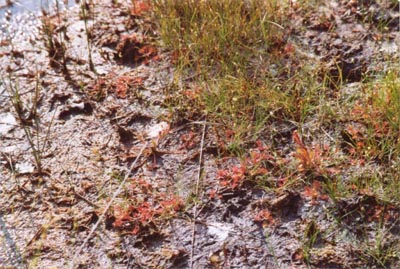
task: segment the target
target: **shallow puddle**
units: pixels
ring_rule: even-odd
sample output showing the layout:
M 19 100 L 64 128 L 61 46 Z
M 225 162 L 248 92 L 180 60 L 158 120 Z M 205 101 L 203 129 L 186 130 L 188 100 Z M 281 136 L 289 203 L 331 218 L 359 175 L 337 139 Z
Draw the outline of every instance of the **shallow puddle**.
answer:
M 4 16 L 7 11 L 12 14 L 19 14 L 28 12 L 29 13 L 39 13 L 43 9 L 47 11 L 52 10 L 57 10 L 57 7 L 62 10 L 66 7 L 71 7 L 75 5 L 77 1 L 69 0 L 61 1 L 63 0 L 21 0 L 15 1 L 11 0 L 0 0 L 0 18 L 4 18 Z
M 40 22 L 38 18 L 42 13 L 43 10 L 51 14 L 55 14 L 57 10 L 62 11 L 75 5 L 76 5 L 76 1 L 72 0 L 17 0 L 19 1 L 11 0 L 0 0 L 0 41 L 11 40 L 16 36 L 23 35 L 29 35 L 35 32 Z

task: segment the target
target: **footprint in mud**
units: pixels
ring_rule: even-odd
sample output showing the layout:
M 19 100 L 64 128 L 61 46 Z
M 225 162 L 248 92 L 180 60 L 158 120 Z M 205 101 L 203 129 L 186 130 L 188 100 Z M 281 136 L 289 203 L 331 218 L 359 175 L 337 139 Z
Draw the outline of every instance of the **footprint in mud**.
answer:
M 72 118 L 72 117 L 80 114 L 91 115 L 93 111 L 93 108 L 91 104 L 87 102 L 82 102 L 80 103 L 75 103 L 68 106 L 67 108 L 60 112 L 60 113 L 58 116 L 59 119 L 66 121 Z
M 135 138 L 140 131 L 141 130 L 143 131 L 153 118 L 151 116 L 143 114 L 139 112 L 135 112 L 130 115 L 127 116 L 123 118 L 125 119 L 120 120 L 116 123 L 117 129 L 118 134 L 120 138 L 120 143 L 122 143 L 125 147 L 126 148 L 130 148 L 135 139 Z

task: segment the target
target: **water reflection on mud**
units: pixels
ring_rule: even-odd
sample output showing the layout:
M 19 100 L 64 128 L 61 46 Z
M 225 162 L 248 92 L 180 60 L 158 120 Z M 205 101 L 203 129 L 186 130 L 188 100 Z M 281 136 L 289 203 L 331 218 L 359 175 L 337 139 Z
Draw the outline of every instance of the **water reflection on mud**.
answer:
M 5 42 L 9 43 L 19 37 L 28 38 L 32 37 L 38 34 L 38 27 L 40 24 L 38 17 L 45 11 L 51 13 L 56 13 L 57 10 L 61 11 L 76 4 L 76 0 L 0 0 L 0 44 Z

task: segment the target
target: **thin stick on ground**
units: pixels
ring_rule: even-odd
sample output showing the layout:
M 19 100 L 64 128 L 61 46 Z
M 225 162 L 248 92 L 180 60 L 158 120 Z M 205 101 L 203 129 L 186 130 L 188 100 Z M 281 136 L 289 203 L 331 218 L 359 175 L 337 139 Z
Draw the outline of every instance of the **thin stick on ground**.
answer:
M 199 163 L 198 172 L 195 189 L 195 197 L 198 197 L 200 185 L 200 181 L 202 172 L 202 164 L 203 152 L 205 136 L 207 121 L 205 120 L 203 125 L 203 129 L 200 147 Z M 197 202 L 195 198 L 194 203 L 194 216 L 192 222 L 192 238 L 191 247 L 190 264 L 190 268 L 193 269 L 194 260 L 193 259 L 194 253 L 195 237 L 196 229 L 197 209 Z
M 0 229 L 2 233 L 2 238 L 4 238 L 4 241 L 2 240 L 6 250 L 8 258 L 10 262 L 14 263 L 13 265 L 16 265 L 15 269 L 16 268 L 25 268 L 25 261 L 24 261 L 20 252 L 18 249 L 16 244 L 8 230 L 6 226 L 6 223 L 4 222 L 2 213 L 0 213 Z M 11 267 L 14 268 L 13 266 Z
M 141 157 L 143 152 L 148 145 L 148 142 L 146 142 L 140 151 L 133 163 L 132 163 L 123 180 L 119 185 L 117 189 L 114 193 L 111 199 L 106 206 L 103 212 L 100 216 L 98 220 L 92 228 L 88 235 L 85 239 L 84 241 L 75 254 L 70 264 L 70 268 L 73 269 L 75 266 L 75 261 L 76 259 L 83 249 L 88 242 L 103 219 L 106 213 L 115 199 L 121 191 L 122 187 L 125 183 L 140 157 Z

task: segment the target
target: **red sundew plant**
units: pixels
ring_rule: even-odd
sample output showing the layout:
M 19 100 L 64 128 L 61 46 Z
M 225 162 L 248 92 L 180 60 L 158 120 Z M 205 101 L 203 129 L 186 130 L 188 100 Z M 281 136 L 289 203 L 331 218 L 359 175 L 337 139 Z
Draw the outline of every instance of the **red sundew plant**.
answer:
M 151 4 L 152 3 L 148 0 L 132 0 L 132 7 L 130 11 L 131 15 L 134 16 L 140 17 L 141 16 L 145 13 L 150 11 L 152 7 Z
M 115 219 L 113 223 L 113 227 L 120 229 L 130 229 L 132 234 L 137 234 L 141 231 L 145 230 L 151 227 L 156 227 L 162 224 L 163 220 L 174 216 L 178 211 L 182 209 L 183 205 L 183 201 L 181 198 L 174 195 L 157 200 L 140 202 L 136 205 L 130 205 L 127 209 L 123 209 L 119 206 L 114 207 L 113 214 Z
M 321 164 L 321 158 L 319 149 L 315 149 L 315 151 L 314 152 L 307 148 L 296 131 L 294 131 L 292 137 L 293 141 L 296 145 L 296 152 L 294 153 L 294 157 L 299 160 L 300 164 L 299 164 L 298 168 L 300 172 L 317 169 L 318 171 Z
M 187 133 L 182 135 L 181 135 L 180 139 L 182 144 L 179 148 L 180 149 L 184 149 L 189 150 L 197 146 L 199 142 L 199 140 L 198 136 L 195 132 L 191 131 Z
M 183 201 L 181 198 L 174 195 L 174 196 L 168 198 L 164 198 L 166 199 L 159 202 L 159 203 L 161 207 L 161 212 L 160 210 L 161 216 L 167 216 L 171 214 L 172 215 L 176 212 L 177 212 L 181 209 L 183 205 Z
M 214 199 L 218 198 L 219 199 L 223 197 L 219 194 L 218 193 L 218 189 L 212 189 L 208 191 L 209 200 L 210 199 Z
M 304 197 L 311 199 L 311 204 L 314 205 L 318 204 L 318 200 L 325 200 L 325 201 L 329 199 L 327 195 L 321 193 L 321 183 L 318 181 L 314 181 L 312 184 L 312 186 L 306 186 L 303 193 Z
M 355 155 L 362 155 L 365 145 L 364 136 L 362 130 L 358 129 L 355 127 L 351 125 L 348 125 L 345 130 L 346 130 L 352 141 L 352 147 L 349 151 L 350 154 Z
M 221 186 L 230 188 L 234 189 L 240 187 L 247 179 L 250 180 L 256 178 L 254 177 L 265 175 L 269 173 L 269 171 L 266 166 L 268 162 L 275 162 L 275 158 L 268 153 L 269 148 L 263 145 L 262 141 L 256 141 L 257 147 L 253 148 L 248 155 L 240 165 L 234 166 L 230 169 L 222 169 L 217 171 L 217 178 L 219 181 Z
M 299 162 L 298 171 L 303 173 L 312 172 L 318 175 L 325 175 L 337 173 L 336 169 L 328 168 L 326 166 L 330 159 L 328 155 L 329 149 L 330 149 L 328 145 L 326 145 L 322 148 L 318 145 L 312 148 L 305 145 L 296 131 L 294 131 L 292 137 L 293 141 L 296 146 L 296 151 L 292 154 Z
M 234 166 L 230 171 L 226 170 L 218 170 L 217 173 L 217 178 L 220 182 L 221 186 L 230 188 L 235 189 L 241 186 L 243 183 L 245 179 L 246 173 L 246 167 L 242 165 L 238 166 Z
M 115 90 L 114 90 L 117 97 L 123 99 L 124 99 L 128 96 L 127 95 L 132 88 L 139 87 L 143 85 L 144 78 L 142 77 L 135 77 L 131 75 L 124 75 L 119 77 L 118 77 L 113 81 L 112 86 Z
M 361 153 L 363 157 L 381 159 L 390 156 L 394 157 L 399 155 L 400 150 L 398 134 L 400 123 L 400 93 L 399 89 L 400 81 L 398 78 L 398 71 L 389 70 L 383 77 L 375 81 L 367 90 L 366 95 L 363 100 L 358 101 L 352 108 L 351 113 L 353 120 L 363 125 L 365 129 L 363 141 L 365 145 Z
M 130 86 L 129 87 L 130 78 L 128 77 L 119 77 L 115 84 L 115 91 L 116 95 L 118 98 L 125 99 L 129 90 Z
M 156 47 L 149 45 L 145 45 L 138 50 L 138 54 L 139 54 L 141 59 L 143 59 L 143 64 L 147 64 L 151 61 L 157 61 L 161 59 L 159 55 L 158 56 L 158 51 Z
M 123 208 L 119 206 L 115 206 L 113 209 L 113 214 L 115 218 L 113 225 L 115 227 L 121 228 L 131 221 L 132 219 L 132 217 L 130 215 L 130 210 L 128 209 L 123 209 Z
M 270 225 L 275 224 L 276 221 L 271 213 L 268 209 L 262 209 L 254 216 L 253 220 L 256 222 L 260 222 L 264 225 Z
M 132 192 L 127 199 L 128 206 L 117 205 L 113 207 L 112 214 L 114 218 L 113 227 L 122 230 L 130 230 L 130 233 L 134 234 L 138 234 L 139 232 L 147 230 L 152 227 L 156 227 L 162 224 L 163 220 L 173 217 L 183 208 L 183 199 L 176 195 L 172 194 L 168 194 L 158 191 L 154 185 L 141 178 L 133 180 L 131 187 Z
M 253 177 L 266 174 L 270 171 L 266 168 L 267 162 L 271 163 L 275 163 L 275 158 L 267 151 L 269 151 L 269 147 L 265 146 L 261 141 L 256 141 L 257 146 L 256 148 L 251 150 L 250 155 L 250 156 L 246 158 L 246 164 L 248 168 L 250 176 Z

